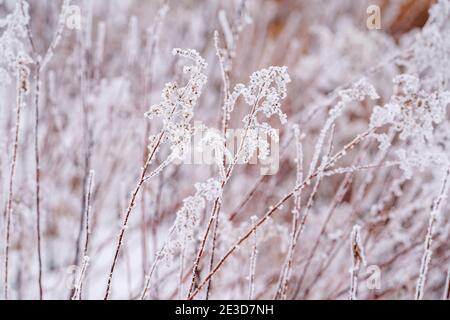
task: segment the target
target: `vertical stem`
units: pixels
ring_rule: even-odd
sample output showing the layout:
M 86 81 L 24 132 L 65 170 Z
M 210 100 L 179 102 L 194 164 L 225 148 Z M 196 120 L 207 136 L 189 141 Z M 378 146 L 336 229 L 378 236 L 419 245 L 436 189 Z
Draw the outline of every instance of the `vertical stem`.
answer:
M 87 36 L 85 32 L 81 33 L 79 38 L 80 54 L 80 84 L 82 115 L 82 126 L 84 145 L 84 162 L 83 185 L 81 200 L 81 206 L 78 231 L 73 265 L 79 265 L 80 253 L 82 249 L 82 237 L 85 218 L 86 204 L 86 197 L 89 177 L 91 166 L 92 135 L 89 118 L 89 106 L 86 98 L 89 93 L 90 84 L 87 73 L 88 67 L 88 50 L 86 44 L 86 40 Z M 70 296 L 74 296 L 74 290 L 71 291 Z

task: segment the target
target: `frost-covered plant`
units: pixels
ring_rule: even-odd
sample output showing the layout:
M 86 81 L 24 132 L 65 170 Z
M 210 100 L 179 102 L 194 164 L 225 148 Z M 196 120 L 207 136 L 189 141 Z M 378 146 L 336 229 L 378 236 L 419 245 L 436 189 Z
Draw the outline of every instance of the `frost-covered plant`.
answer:
M 0 85 L 10 84 L 11 80 L 11 74 L 14 74 L 19 63 L 24 64 L 28 64 L 33 61 L 27 52 L 25 46 L 27 39 L 27 25 L 30 19 L 28 12 L 29 12 L 29 6 L 27 1 L 17 1 L 13 12 L 7 15 L 4 19 L 0 19 Z
M 233 162 L 233 155 L 231 151 L 226 147 L 226 139 L 217 129 L 204 127 L 203 132 L 202 139 L 196 149 L 200 152 L 205 152 L 206 150 L 212 153 L 214 158 L 214 163 L 218 166 L 220 178 L 225 181 L 226 177 L 226 169 L 225 164 Z
M 175 222 L 175 229 L 178 235 L 181 240 L 191 241 L 194 240 L 194 233 L 195 229 L 198 225 L 201 211 L 206 207 L 206 201 L 213 201 L 215 198 L 220 196 L 221 191 L 220 182 L 214 179 L 210 179 L 203 183 L 199 183 L 195 184 L 196 191 L 195 195 L 184 199 L 182 208 L 177 213 L 177 218 Z
M 9 178 L 8 195 L 5 216 L 5 242 L 4 265 L 4 291 L 5 299 L 8 300 L 9 262 L 11 234 L 11 223 L 13 212 L 13 206 L 16 177 L 16 172 L 20 135 L 20 129 L 22 110 L 25 106 L 25 97 L 29 92 L 29 81 L 30 69 L 22 62 L 18 60 L 16 67 L 16 113 L 14 135 L 12 146 L 10 172 Z
M 357 296 L 358 280 L 358 274 L 361 266 L 366 264 L 365 256 L 361 239 L 361 228 L 359 225 L 355 225 L 352 230 L 351 237 L 351 257 L 352 265 L 350 269 L 351 276 L 351 280 L 349 296 L 349 300 L 355 300 Z
M 194 113 L 194 109 L 200 96 L 207 79 L 206 75 L 203 73 L 207 66 L 205 60 L 194 50 L 173 49 L 173 54 L 192 60 L 195 64 L 184 67 L 183 72 L 189 76 L 188 82 L 185 86 L 181 86 L 175 82 L 170 82 L 165 85 L 162 94 L 162 101 L 158 104 L 151 106 L 149 111 L 145 114 L 147 118 L 152 119 L 156 117 L 162 118 L 163 124 L 162 132 L 164 132 L 161 139 L 157 135 L 152 135 L 149 140 L 149 149 L 153 149 L 155 145 L 169 144 L 171 153 L 163 166 L 158 167 L 158 171 L 162 170 L 164 166 L 177 159 L 182 160 L 185 156 L 190 142 L 190 138 L 193 132 L 193 127 L 191 123 Z

